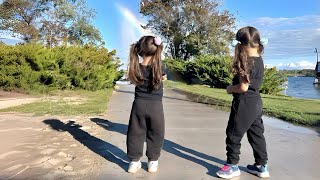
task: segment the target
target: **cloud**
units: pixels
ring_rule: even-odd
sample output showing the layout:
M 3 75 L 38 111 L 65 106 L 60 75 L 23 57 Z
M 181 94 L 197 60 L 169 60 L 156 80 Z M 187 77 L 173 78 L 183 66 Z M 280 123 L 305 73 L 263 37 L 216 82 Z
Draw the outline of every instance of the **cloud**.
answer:
M 272 64 L 264 64 L 264 66 L 268 67 L 266 68 L 271 68 L 275 66 Z
M 237 27 L 241 27 L 249 25 L 258 28 L 260 32 L 262 37 L 268 39 L 268 43 L 266 47 L 264 56 L 266 61 L 274 59 L 283 59 L 283 63 L 288 64 L 287 59 L 299 57 L 303 59 L 308 56 L 312 56 L 313 52 L 316 47 L 320 48 L 320 15 L 309 15 L 303 16 L 290 18 L 286 18 L 282 17 L 278 18 L 264 17 L 253 19 L 238 23 Z M 313 61 L 313 59 L 308 59 L 308 61 Z M 295 65 L 291 65 L 290 67 Z
M 277 69 L 284 69 L 288 70 L 297 69 L 314 69 L 315 67 L 315 63 L 314 63 L 307 61 L 299 61 L 299 62 L 283 63 L 278 63 L 280 64 L 276 65 Z
M 249 20 L 249 21 L 242 23 L 245 24 L 251 23 L 258 27 L 260 27 L 264 29 L 273 30 L 271 29 L 277 30 L 286 29 L 290 29 L 313 28 L 320 23 L 320 15 L 305 15 L 307 16 L 302 16 L 290 18 L 278 17 L 280 18 L 262 17 L 258 18 Z

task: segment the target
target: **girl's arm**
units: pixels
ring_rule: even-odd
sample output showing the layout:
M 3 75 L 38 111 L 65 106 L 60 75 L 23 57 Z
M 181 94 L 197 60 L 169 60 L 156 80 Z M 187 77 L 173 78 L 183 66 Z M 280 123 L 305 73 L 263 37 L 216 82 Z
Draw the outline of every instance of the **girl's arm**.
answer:
M 240 79 L 240 83 L 236 85 L 231 85 L 226 88 L 228 89 L 226 89 L 229 94 L 232 93 L 243 93 L 247 91 L 249 87 L 249 83 L 242 77 Z

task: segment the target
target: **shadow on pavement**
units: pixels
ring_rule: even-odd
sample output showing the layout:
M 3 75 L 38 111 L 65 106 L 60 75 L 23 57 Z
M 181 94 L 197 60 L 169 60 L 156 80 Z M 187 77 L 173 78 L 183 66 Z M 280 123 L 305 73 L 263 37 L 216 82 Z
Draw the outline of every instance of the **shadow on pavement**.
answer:
M 117 147 L 111 144 L 91 135 L 85 131 L 81 130 L 81 125 L 75 123 L 75 121 L 69 121 L 68 123 L 64 123 L 61 121 L 57 119 L 47 119 L 43 121 L 43 122 L 48 125 L 53 129 L 60 132 L 66 132 L 70 133 L 73 137 L 75 139 L 85 146 L 89 148 L 92 151 L 104 158 L 110 162 L 117 164 L 120 167 L 125 171 L 127 170 L 128 166 L 128 161 L 126 153 Z
M 178 144 L 172 141 L 165 139 L 164 144 L 162 149 L 167 152 L 175 155 L 179 157 L 193 162 L 205 167 L 208 171 L 207 174 L 209 175 L 216 176 L 215 173 L 216 172 L 220 169 L 219 167 L 211 164 L 201 159 L 204 159 L 223 165 L 226 163 L 222 160 L 217 158 L 186 147 Z M 109 131 L 117 132 L 123 135 L 126 135 L 128 127 L 128 125 L 117 123 L 112 122 L 108 120 L 97 118 L 91 118 L 91 121 L 95 123 Z M 239 167 L 240 169 L 244 171 L 246 169 L 243 167 Z M 187 155 L 190 154 L 194 156 Z

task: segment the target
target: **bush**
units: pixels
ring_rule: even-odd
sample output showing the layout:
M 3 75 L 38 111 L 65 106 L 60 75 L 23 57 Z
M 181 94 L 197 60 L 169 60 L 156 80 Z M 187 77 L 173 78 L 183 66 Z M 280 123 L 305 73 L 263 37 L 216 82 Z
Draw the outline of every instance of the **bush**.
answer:
M 201 55 L 189 61 L 176 60 L 170 59 L 166 59 L 164 62 L 166 67 L 169 71 L 169 79 L 176 79 L 177 77 L 170 76 L 170 74 L 174 74 L 182 79 L 188 83 L 199 83 L 208 85 L 212 87 L 223 88 L 231 84 L 232 80 L 232 76 L 230 67 L 232 59 L 228 56 Z
M 169 72 L 168 75 L 168 79 L 172 80 L 176 80 L 183 81 L 189 84 L 204 84 L 208 85 L 212 87 L 220 88 L 224 88 L 231 84 L 233 76 L 231 72 L 231 67 L 232 57 L 228 56 L 201 55 L 189 61 L 180 60 L 176 60 L 168 58 L 164 60 L 165 66 Z M 274 95 L 284 90 L 283 85 L 287 80 L 286 74 L 278 72 L 275 67 L 270 69 L 265 68 L 264 75 L 264 79 L 261 87 L 260 92 L 264 94 L 270 94 Z
M 232 78 L 231 69 L 231 61 L 232 61 L 231 57 L 225 56 L 217 56 L 205 55 L 201 55 L 189 64 L 188 69 L 190 69 L 200 81 L 212 87 L 221 88 L 225 88 L 232 83 Z
M 260 92 L 264 94 L 269 94 L 274 95 L 284 90 L 283 85 L 287 80 L 286 75 L 286 74 L 278 72 L 275 67 L 271 68 L 265 68 L 263 82 L 260 89 Z
M 112 87 L 117 80 L 122 76 L 123 72 L 118 70 L 121 64 L 119 59 L 115 56 L 116 52 L 114 51 L 109 52 L 105 47 L 98 47 L 90 45 L 86 45 L 82 47 L 78 46 L 58 46 L 51 49 L 46 48 L 39 44 L 31 44 L 11 46 L 0 43 L 0 88 L 4 90 L 26 90 L 26 91 L 39 89 L 43 90 L 44 87 L 55 89 L 80 89 L 91 90 L 93 91 Z
M 175 80 L 189 82 L 188 73 L 190 74 L 187 70 L 187 62 L 183 60 L 176 59 L 166 58 L 163 62 L 165 68 L 167 72 L 168 78 L 168 79 L 173 80 Z

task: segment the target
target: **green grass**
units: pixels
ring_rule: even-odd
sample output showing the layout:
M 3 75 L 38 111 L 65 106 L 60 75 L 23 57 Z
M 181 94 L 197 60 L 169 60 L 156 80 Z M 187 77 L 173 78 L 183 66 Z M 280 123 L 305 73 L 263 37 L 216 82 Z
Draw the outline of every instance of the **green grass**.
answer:
M 265 114 L 274 117 L 290 122 L 309 126 L 320 126 L 320 100 L 304 99 L 299 99 L 291 97 L 285 96 L 278 96 L 268 95 L 262 94 L 263 105 Z M 231 106 L 232 96 L 226 93 L 227 92 L 223 89 L 210 88 L 202 85 L 188 85 L 180 82 L 166 81 L 165 84 L 166 87 L 174 88 L 195 94 L 202 98 L 202 102 L 208 103 L 220 109 L 229 111 Z
M 96 92 L 81 90 L 69 91 L 56 91 L 50 92 L 50 94 L 40 100 L 33 103 L 12 107 L 0 110 L 0 112 L 18 112 L 31 113 L 35 113 L 35 115 L 43 115 L 47 114 L 54 115 L 90 115 L 97 114 L 105 112 L 107 108 L 107 104 L 112 94 L 113 89 L 110 88 L 105 90 L 95 91 Z

